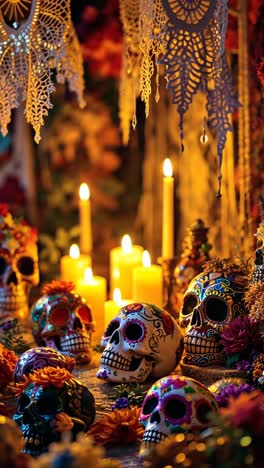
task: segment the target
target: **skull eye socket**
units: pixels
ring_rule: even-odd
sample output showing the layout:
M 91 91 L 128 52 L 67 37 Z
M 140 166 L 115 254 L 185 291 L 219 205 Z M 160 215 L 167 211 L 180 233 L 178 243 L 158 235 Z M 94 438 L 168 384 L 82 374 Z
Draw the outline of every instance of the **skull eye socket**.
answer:
M 29 404 L 30 402 L 30 398 L 26 395 L 24 393 L 24 396 L 23 394 L 19 400 L 17 410 L 18 413 L 22 412 L 20 413 L 22 413 Z
M 193 294 L 188 294 L 184 299 L 184 301 L 181 313 L 184 316 L 186 316 L 192 313 L 193 311 L 193 310 L 197 304 L 197 297 Z
M 0 275 L 1 275 L 5 272 L 7 264 L 5 259 L 4 257 L 0 257 Z
M 82 321 L 86 324 L 90 323 L 92 320 L 91 314 L 91 310 L 88 306 L 84 305 L 81 305 L 77 310 L 77 312 Z
M 148 398 L 144 404 L 142 410 L 142 414 L 146 416 L 147 415 L 151 414 L 158 404 L 158 398 L 154 396 L 152 396 Z
M 105 332 L 104 336 L 109 337 L 110 337 L 119 326 L 119 321 L 115 319 L 111 321 L 107 327 L 106 331 Z
M 145 325 L 141 322 L 137 320 L 132 321 L 132 320 L 127 322 L 124 328 L 124 337 L 127 341 L 132 342 L 139 342 L 143 341 L 143 340 L 146 335 L 146 330 Z
M 42 393 L 44 394 L 41 394 L 37 402 L 37 411 L 42 415 L 51 415 L 55 414 L 58 406 L 58 401 L 56 395 L 47 393 Z
M 165 416 L 166 418 L 174 423 L 179 424 L 183 422 L 181 421 L 185 418 L 187 411 L 186 406 L 184 398 L 180 396 L 175 395 L 168 398 L 165 404 L 164 411 Z
M 205 312 L 209 320 L 211 320 L 215 322 L 221 322 L 225 321 L 228 315 L 228 311 L 227 304 L 222 300 L 218 298 L 209 298 L 205 303 Z
M 23 256 L 18 259 L 17 264 L 18 271 L 22 274 L 26 276 L 29 276 L 33 274 L 34 272 L 34 262 L 32 258 L 28 256 Z
M 60 306 L 55 307 L 51 310 L 49 318 L 50 322 L 54 325 L 59 327 L 65 325 L 69 319 L 70 313 L 69 309 L 65 306 L 64 305 L 60 305 Z
M 208 420 L 208 415 L 213 409 L 209 403 L 208 401 L 202 400 L 203 401 L 199 401 L 196 405 L 196 411 L 197 419 L 203 424 L 208 424 L 209 418 Z

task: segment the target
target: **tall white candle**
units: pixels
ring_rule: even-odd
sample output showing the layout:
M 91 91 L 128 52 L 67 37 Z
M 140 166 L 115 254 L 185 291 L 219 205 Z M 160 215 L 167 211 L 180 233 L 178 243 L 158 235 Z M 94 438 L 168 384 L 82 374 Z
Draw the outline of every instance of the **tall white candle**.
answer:
M 174 257 L 174 181 L 172 167 L 170 159 L 166 158 L 163 165 L 163 204 L 162 227 L 162 258 L 166 259 Z
M 79 202 L 80 224 L 80 247 L 81 253 L 87 254 L 91 254 L 92 248 L 92 237 L 91 216 L 91 212 L 90 191 L 88 185 L 85 183 L 81 183 L 79 191 L 79 198 L 80 198 Z

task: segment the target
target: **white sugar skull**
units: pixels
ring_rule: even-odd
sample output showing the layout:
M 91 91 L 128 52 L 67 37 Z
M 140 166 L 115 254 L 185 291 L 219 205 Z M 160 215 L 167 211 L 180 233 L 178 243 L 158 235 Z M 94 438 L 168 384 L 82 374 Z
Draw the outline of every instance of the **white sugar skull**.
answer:
M 225 355 L 219 343 L 221 334 L 225 327 L 239 315 L 245 314 L 243 299 L 245 291 L 245 278 L 235 273 L 213 272 L 203 273 L 192 280 L 184 295 L 184 300 L 180 315 L 180 325 L 186 329 L 184 340 L 184 348 L 186 352 L 183 363 L 201 366 L 219 365 L 225 362 Z
M 73 354 L 78 363 L 88 363 L 91 359 L 91 334 L 94 329 L 94 324 L 90 307 L 86 304 L 85 300 L 77 293 L 73 290 L 74 286 L 72 283 L 53 281 L 43 289 L 44 294 L 33 306 L 31 310 L 31 318 L 33 329 L 33 334 L 38 345 L 41 346 L 45 345 L 65 354 Z
M 112 382 L 143 382 L 150 376 L 157 378 L 164 376 L 173 371 L 179 362 L 183 351 L 183 340 L 181 332 L 176 322 L 169 313 L 152 304 L 138 303 L 134 303 L 121 308 L 117 316 L 111 321 L 106 330 L 101 343 L 106 347 L 102 354 L 100 368 L 96 377 L 108 380 Z
M 38 255 L 36 242 L 37 238 L 36 231 L 23 221 L 13 218 L 9 212 L 0 205 L 0 318 L 5 319 L 11 315 L 21 320 L 27 320 L 29 310 L 28 301 L 28 296 L 31 288 L 39 283 Z
M 140 456 L 143 457 L 150 451 L 151 447 L 172 434 L 183 432 L 201 430 L 209 426 L 208 413 L 217 411 L 217 403 L 212 393 L 208 390 L 206 386 L 195 380 L 184 376 L 172 374 L 159 380 L 153 384 L 147 393 L 143 403 L 140 415 L 140 422 L 145 428 L 140 452 Z

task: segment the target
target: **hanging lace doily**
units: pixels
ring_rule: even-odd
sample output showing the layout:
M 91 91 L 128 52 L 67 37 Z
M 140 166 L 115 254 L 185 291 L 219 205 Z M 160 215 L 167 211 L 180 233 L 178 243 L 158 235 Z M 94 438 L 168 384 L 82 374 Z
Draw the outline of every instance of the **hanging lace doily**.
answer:
M 138 93 L 134 93 L 134 100 L 138 94 L 145 103 L 146 117 L 149 112 L 149 98 L 151 91 L 151 83 L 156 64 L 157 68 L 156 80 L 158 85 L 158 64 L 162 65 L 165 69 L 165 74 L 167 81 L 167 86 L 171 93 L 173 102 L 177 107 L 180 119 L 179 123 L 181 144 L 181 151 L 184 151 L 184 116 L 191 104 L 194 96 L 199 89 L 207 93 L 207 107 L 209 125 L 217 130 L 218 136 L 217 152 L 219 160 L 219 197 L 221 186 L 221 170 L 222 154 L 226 139 L 226 131 L 233 131 L 228 117 L 239 105 L 228 64 L 225 56 L 224 45 L 228 15 L 227 0 L 120 0 L 121 12 L 129 3 L 133 16 L 133 23 L 130 19 L 130 29 L 127 19 L 121 14 L 124 30 L 125 42 L 126 46 L 124 51 L 123 62 L 122 83 L 126 82 L 126 86 L 130 88 L 130 112 L 136 107 L 132 105 L 131 86 L 128 78 L 131 61 L 131 55 L 139 71 L 139 86 Z M 120 116 L 125 107 L 124 85 L 122 85 L 120 95 Z M 127 114 L 126 127 L 122 126 L 127 138 L 132 117 Z M 158 91 L 156 96 L 158 100 Z
M 8 133 L 7 127 L 11 120 L 11 110 L 20 106 L 22 100 L 26 102 L 25 109 L 26 119 L 33 127 L 35 131 L 35 142 L 40 142 L 40 130 L 48 111 L 52 106 L 50 99 L 55 88 L 52 80 L 53 70 L 56 70 L 56 80 L 61 83 L 68 81 L 70 90 L 76 92 L 80 106 L 84 106 L 83 94 L 84 86 L 81 50 L 71 21 L 70 8 L 70 0 L 2 0 L 0 4 L 0 116 L 1 132 L 4 136 Z

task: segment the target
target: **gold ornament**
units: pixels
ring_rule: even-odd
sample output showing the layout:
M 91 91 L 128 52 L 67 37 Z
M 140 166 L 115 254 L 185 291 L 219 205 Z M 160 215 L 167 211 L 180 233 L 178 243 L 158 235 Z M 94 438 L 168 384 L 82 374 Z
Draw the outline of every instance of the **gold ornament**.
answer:
M 76 93 L 80 107 L 84 106 L 83 92 L 84 88 L 82 57 L 78 40 L 71 21 L 70 8 L 70 0 L 5 0 L 0 3 L 0 120 L 1 132 L 4 137 L 8 133 L 7 127 L 11 120 L 11 111 L 25 101 L 25 112 L 27 121 L 32 125 L 35 131 L 35 141 L 39 144 L 41 127 L 44 123 L 44 119 L 52 105 L 50 100 L 51 94 L 55 89 L 52 78 L 55 69 L 57 83 L 68 81 L 70 90 Z

